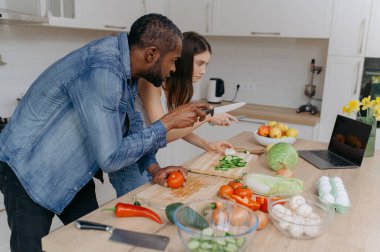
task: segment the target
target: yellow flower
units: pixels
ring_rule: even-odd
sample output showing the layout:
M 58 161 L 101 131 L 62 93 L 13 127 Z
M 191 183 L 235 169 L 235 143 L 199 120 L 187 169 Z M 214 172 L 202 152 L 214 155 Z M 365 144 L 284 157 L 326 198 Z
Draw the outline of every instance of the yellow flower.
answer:
M 374 115 L 377 121 L 380 121 L 380 104 L 376 104 L 374 107 Z
M 345 106 L 343 106 L 343 113 L 349 115 L 352 113 L 352 110 L 349 108 Z
M 369 96 L 364 98 L 363 98 L 361 102 L 362 106 L 362 110 L 367 110 L 368 108 L 372 108 L 373 104 L 371 101 L 371 96 Z
M 350 100 L 348 104 L 348 108 L 352 111 L 358 112 L 360 109 L 360 107 L 361 103 L 357 100 Z
M 372 101 L 376 104 L 380 104 L 380 97 L 376 97 L 376 98 L 377 99 Z

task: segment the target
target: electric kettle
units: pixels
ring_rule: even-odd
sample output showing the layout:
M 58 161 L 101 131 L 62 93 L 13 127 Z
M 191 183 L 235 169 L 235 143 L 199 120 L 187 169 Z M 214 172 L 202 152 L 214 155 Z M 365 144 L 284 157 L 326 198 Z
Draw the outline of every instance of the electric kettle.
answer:
M 210 78 L 210 80 L 208 84 L 207 99 L 208 102 L 211 103 L 221 103 L 222 101 L 222 96 L 224 93 L 224 82 L 222 79 L 218 78 Z

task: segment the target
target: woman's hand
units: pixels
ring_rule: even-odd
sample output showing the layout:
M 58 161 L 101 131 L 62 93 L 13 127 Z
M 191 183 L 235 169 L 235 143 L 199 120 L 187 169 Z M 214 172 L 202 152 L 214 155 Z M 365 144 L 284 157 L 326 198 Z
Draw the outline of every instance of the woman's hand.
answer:
M 226 141 L 219 141 L 215 142 L 212 142 L 208 144 L 207 152 L 208 151 L 216 152 L 218 153 L 224 155 L 224 153 L 225 149 L 230 148 L 234 148 L 232 144 Z
M 239 122 L 239 120 L 235 117 L 227 113 L 223 113 L 209 118 L 208 120 L 209 124 L 213 125 L 224 126 L 228 126 L 232 123 L 230 122 Z

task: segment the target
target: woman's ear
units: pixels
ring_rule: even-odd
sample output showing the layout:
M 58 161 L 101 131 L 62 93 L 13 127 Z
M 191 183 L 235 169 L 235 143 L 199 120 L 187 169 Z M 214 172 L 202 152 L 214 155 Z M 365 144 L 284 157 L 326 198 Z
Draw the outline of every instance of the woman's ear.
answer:
M 151 63 L 156 61 L 159 57 L 160 56 L 158 48 L 154 46 L 147 48 L 145 57 L 148 63 Z

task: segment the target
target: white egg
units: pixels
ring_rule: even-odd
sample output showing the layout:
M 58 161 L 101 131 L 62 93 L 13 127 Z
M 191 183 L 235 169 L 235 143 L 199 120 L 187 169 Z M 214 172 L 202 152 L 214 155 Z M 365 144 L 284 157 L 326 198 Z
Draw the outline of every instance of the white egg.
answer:
M 335 189 L 337 190 L 341 189 L 345 189 L 344 185 L 342 184 L 335 184 Z
M 319 178 L 319 182 L 321 182 L 325 181 L 329 182 L 329 178 L 327 176 L 323 176 Z
M 297 214 L 304 217 L 308 217 L 313 211 L 312 207 L 310 205 L 306 204 L 301 204 L 303 205 L 298 206 L 296 210 Z
M 332 180 L 337 184 L 343 184 L 343 182 L 341 178 L 339 177 L 333 177 Z
M 334 199 L 333 195 L 329 194 L 325 194 L 327 195 L 324 195 L 322 199 L 327 203 L 332 204 L 330 203 L 335 203 L 335 197 Z
M 294 210 L 300 205 L 305 204 L 305 198 L 302 196 L 298 195 L 293 197 L 292 197 L 290 201 L 290 207 Z
M 349 206 L 349 201 L 348 197 L 342 196 L 338 197 L 337 196 L 336 203 L 337 204 L 347 207 Z
M 285 209 L 285 214 L 289 216 L 292 216 L 293 214 L 293 213 L 290 209 L 286 208 Z
M 332 186 L 329 184 L 325 184 L 321 186 L 320 185 L 319 189 L 322 194 L 327 194 L 331 192 Z
M 291 216 L 283 215 L 283 219 L 282 217 L 283 220 L 279 221 L 279 225 L 282 229 L 286 229 L 290 224 L 291 223 L 288 223 L 293 221 L 293 217 Z
M 303 227 L 299 226 L 295 224 L 291 224 L 288 229 L 292 236 L 297 238 L 301 236 L 302 235 L 304 231 Z
M 304 231 L 306 235 L 313 237 L 317 235 L 319 233 L 320 229 L 320 227 L 318 225 L 319 221 L 318 223 L 316 220 L 308 218 L 305 221 L 306 226 L 304 227 Z
M 339 188 L 341 189 L 336 189 L 336 196 L 338 196 L 347 195 L 347 191 L 343 188 Z
M 326 185 L 330 185 L 332 184 L 328 181 L 321 181 L 317 184 L 320 186 Z
M 313 220 L 314 222 L 319 223 L 321 222 L 321 218 L 320 217 L 317 213 L 314 212 L 310 214 L 308 218 L 309 219 Z
M 236 155 L 236 151 L 232 148 L 229 148 L 225 149 L 224 153 L 226 156 L 229 155 Z
M 273 209 L 273 214 L 276 216 L 281 218 L 285 213 L 286 211 L 284 206 L 280 204 L 275 204 L 277 205 L 274 205 L 272 209 Z

